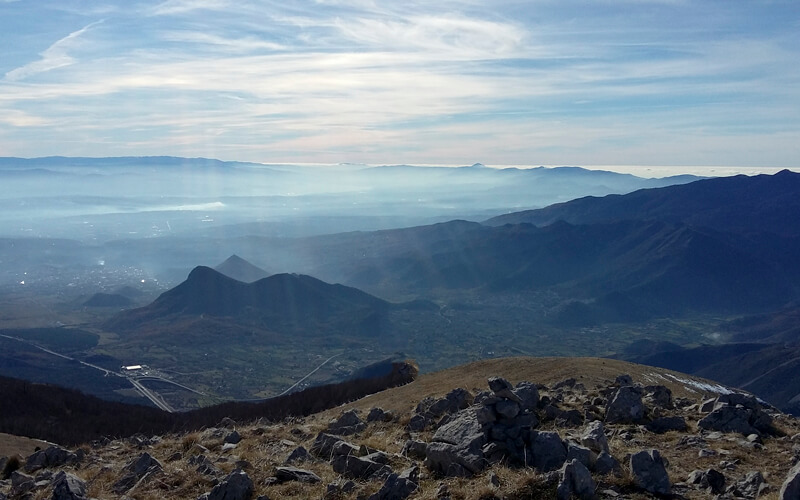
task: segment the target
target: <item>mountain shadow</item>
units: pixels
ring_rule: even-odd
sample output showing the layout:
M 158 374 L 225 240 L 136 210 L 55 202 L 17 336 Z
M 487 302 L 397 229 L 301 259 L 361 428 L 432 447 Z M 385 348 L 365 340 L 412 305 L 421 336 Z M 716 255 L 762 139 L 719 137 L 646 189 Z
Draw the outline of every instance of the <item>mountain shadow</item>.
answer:
M 213 269 L 233 279 L 246 283 L 251 283 L 270 276 L 270 273 L 256 266 L 235 254 L 234 254 Z

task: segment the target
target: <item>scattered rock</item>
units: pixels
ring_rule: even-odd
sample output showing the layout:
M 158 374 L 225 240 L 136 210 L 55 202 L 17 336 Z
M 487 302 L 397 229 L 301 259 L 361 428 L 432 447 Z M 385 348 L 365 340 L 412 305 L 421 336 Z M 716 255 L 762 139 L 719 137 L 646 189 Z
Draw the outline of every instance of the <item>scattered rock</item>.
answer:
M 56 467 L 78 463 L 79 459 L 77 454 L 58 446 L 54 445 L 44 450 L 40 450 L 29 456 L 23 469 L 27 472 L 34 472 L 40 469 Z
M 615 385 L 622 387 L 627 386 L 631 386 L 633 385 L 633 381 L 632 377 L 628 374 L 621 374 L 616 377 L 615 381 Z
M 354 408 L 343 413 L 340 417 L 329 424 L 327 431 L 330 433 L 343 436 L 351 435 L 360 432 L 366 428 L 366 423 L 363 422 Z
M 412 440 L 408 440 L 404 445 L 401 454 L 408 457 L 413 458 L 424 460 L 426 457 L 427 443 L 420 441 Z
M 297 481 L 304 483 L 314 483 L 321 482 L 321 478 L 311 471 L 294 467 L 284 466 L 284 467 L 275 467 L 275 476 L 279 482 Z
M 745 407 L 741 405 L 733 406 L 726 404 L 722 404 L 698 422 L 698 426 L 703 429 L 722 432 L 736 432 L 746 436 L 754 433 L 759 434 L 772 432 L 771 417 L 762 410 Z
M 795 500 L 800 499 L 800 463 L 797 463 L 790 471 L 780 490 L 779 497 L 780 500 Z
M 193 457 L 188 460 L 189 465 L 196 465 L 196 471 L 204 475 L 214 477 L 219 476 L 223 473 L 219 468 L 214 465 L 214 463 L 209 460 L 206 455 L 200 455 Z
M 671 390 L 663 385 L 644 386 L 645 399 L 650 405 L 661 408 L 668 409 L 674 408 Z
M 285 460 L 283 464 L 290 464 L 302 462 L 309 461 L 313 460 L 313 456 L 302 446 L 299 446 L 293 450 Z
M 11 497 L 20 497 L 31 491 L 35 488 L 35 481 L 33 477 L 17 471 L 13 471 L 10 477 L 11 481 L 11 489 L 10 491 Z
M 393 418 L 392 413 L 384 410 L 381 408 L 377 407 L 371 409 L 368 414 L 366 420 L 368 423 L 381 421 L 384 422 L 390 422 Z
M 719 494 L 724 491 L 725 481 L 724 475 L 712 468 L 704 471 L 702 470 L 694 470 L 689 476 L 687 480 L 688 484 L 712 492 L 710 493 Z
M 127 492 L 132 488 L 141 480 L 148 476 L 163 470 L 163 467 L 160 462 L 145 452 L 135 459 L 129 462 L 123 469 L 123 476 L 113 485 L 112 489 L 115 493 L 120 494 Z
M 608 423 L 640 423 L 644 417 L 645 409 L 642 399 L 642 390 L 637 387 L 626 385 L 619 388 L 606 406 L 605 421 Z
M 356 453 L 359 448 L 345 441 L 340 437 L 322 432 L 318 434 L 309 451 L 315 455 L 326 460 L 332 459 L 334 447 L 339 443 L 344 443 L 343 445 L 339 445 L 340 451 L 343 446 L 348 447 L 351 451 L 348 453 Z
M 609 453 L 603 450 L 597 457 L 594 463 L 593 471 L 598 474 L 603 475 L 612 474 L 618 475 L 621 471 L 621 466 L 618 460 Z
M 52 500 L 86 500 L 86 485 L 84 481 L 72 474 L 61 471 L 55 477 L 52 482 L 53 486 Z
M 369 500 L 403 500 L 409 497 L 413 492 L 417 490 L 419 481 L 419 468 L 415 466 L 404 471 L 400 474 L 393 473 L 389 475 L 379 491 L 369 497 Z
M 630 469 L 633 476 L 634 480 L 639 487 L 645 490 L 658 495 L 671 495 L 671 484 L 662 458 L 657 449 L 643 451 L 633 454 L 630 458 Z
M 532 434 L 530 447 L 531 465 L 541 472 L 547 472 L 559 469 L 564 463 L 567 457 L 567 449 L 557 432 L 543 432 L 533 431 Z
M 438 429 L 427 447 L 425 465 L 431 470 L 449 476 L 462 476 L 474 474 L 480 472 L 487 465 L 481 448 L 487 443 L 487 439 L 473 409 L 467 409 L 456 414 L 453 420 Z
M 330 461 L 334 471 L 349 478 L 364 480 L 374 477 L 386 477 L 393 472 L 391 468 L 384 464 L 376 462 L 366 457 L 359 457 L 352 455 L 337 455 Z
M 512 392 L 520 399 L 519 405 L 523 411 L 534 411 L 538 406 L 540 398 L 536 385 L 529 382 L 519 382 Z
M 605 433 L 605 427 L 601 421 L 592 421 L 584 428 L 580 436 L 580 441 L 582 445 L 598 453 L 603 452 L 608 452 L 609 450 L 607 439 Z
M 581 463 L 574 459 L 565 463 L 560 471 L 560 481 L 557 488 L 557 498 L 560 500 L 567 500 L 574 498 L 589 500 L 595 498 L 595 493 L 596 485 L 588 469 Z
M 235 430 L 233 430 L 233 431 L 226 435 L 223 440 L 224 443 L 234 444 L 238 444 L 241 440 L 242 439 L 239 433 Z
M 489 388 L 497 398 L 501 398 L 508 399 L 516 403 L 521 403 L 521 399 L 518 395 L 514 393 L 514 389 L 509 381 L 501 377 L 490 377 L 488 381 Z
M 657 418 L 646 424 L 646 428 L 651 432 L 658 434 L 661 434 L 672 431 L 677 431 L 682 432 L 686 431 L 688 427 L 683 416 L 672 416 L 668 417 L 663 417 Z
M 753 499 L 757 498 L 768 492 L 769 486 L 760 471 L 751 471 L 746 474 L 744 478 L 729 487 L 726 492 L 734 495 L 735 496 Z

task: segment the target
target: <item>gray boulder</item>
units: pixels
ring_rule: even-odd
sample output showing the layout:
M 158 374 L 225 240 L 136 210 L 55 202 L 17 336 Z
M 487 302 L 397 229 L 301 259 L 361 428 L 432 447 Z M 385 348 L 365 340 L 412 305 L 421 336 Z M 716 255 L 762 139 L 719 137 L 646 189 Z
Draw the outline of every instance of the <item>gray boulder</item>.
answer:
M 573 459 L 565 463 L 560 471 L 560 481 L 557 488 L 557 498 L 560 500 L 568 500 L 571 498 L 577 498 L 583 500 L 590 500 L 595 498 L 595 493 L 596 485 L 589 471 L 583 464 L 578 461 Z
M 697 423 L 699 427 L 707 430 L 723 432 L 736 432 L 744 435 L 768 433 L 772 432 L 772 423 L 769 415 L 758 409 L 749 408 L 741 405 L 735 406 L 725 404 L 718 407 Z
M 53 478 L 53 484 L 52 500 L 86 500 L 86 485 L 84 481 L 72 474 L 61 471 Z
M 567 456 L 567 449 L 557 432 L 549 432 L 531 431 L 530 454 L 530 464 L 541 472 L 548 472 L 560 469 L 566 460 Z
M 308 461 L 310 461 L 314 459 L 312 455 L 302 446 L 299 446 L 293 450 L 285 460 L 283 464 L 290 464 Z
M 43 468 L 59 467 L 65 465 L 69 465 L 79 462 L 79 457 L 77 454 L 58 446 L 54 445 L 44 450 L 40 450 L 29 456 L 23 469 L 27 472 L 34 472 Z
M 566 442 L 567 454 L 566 461 L 577 460 L 586 467 L 589 468 L 592 466 L 592 461 L 593 453 L 590 449 L 572 442 Z
M 412 440 L 408 440 L 404 445 L 401 454 L 408 457 L 413 458 L 420 459 L 424 460 L 426 457 L 427 443 L 422 441 Z
M 780 490 L 779 497 L 780 500 L 795 500 L 800 499 L 800 461 L 790 471 Z
M 767 492 L 769 486 L 762 474 L 758 471 L 750 471 L 740 480 L 728 488 L 727 492 L 739 497 L 754 499 L 759 497 Z
M 224 437 L 224 443 L 237 444 L 242 441 L 241 440 L 241 435 L 235 429 Z
M 633 385 L 633 381 L 632 377 L 628 374 L 621 374 L 616 377 L 615 382 L 616 385 L 621 387 L 626 386 L 631 386 Z
M 352 455 L 338 455 L 331 460 L 331 464 L 334 471 L 349 478 L 364 480 L 374 477 L 386 477 L 393 472 L 391 468 L 384 464 L 374 461 L 367 457 L 360 457 Z
M 11 481 L 11 487 L 10 491 L 11 497 L 21 497 L 32 490 L 36 487 L 34 478 L 18 471 L 12 472 L 10 477 Z
M 404 471 L 400 474 L 393 473 L 389 475 L 379 491 L 370 496 L 368 500 L 404 500 L 417 490 L 419 481 L 419 468 L 415 466 Z
M 353 454 L 358 453 L 358 447 L 343 440 L 341 437 L 322 432 L 318 434 L 309 451 L 315 455 L 326 460 L 330 460 L 334 454 L 334 448 L 337 447 L 338 453 L 342 454 L 342 448 L 344 447 L 350 450 L 346 453 Z M 340 445 L 337 443 L 344 443 Z
M 281 467 L 276 467 L 274 475 L 278 482 L 283 482 L 296 481 L 304 483 L 316 483 L 321 482 L 321 478 L 311 471 L 294 467 L 286 466 Z
M 580 441 L 582 445 L 598 453 L 603 452 L 608 452 L 609 448 L 603 423 L 600 421 L 593 421 L 585 426 L 580 436 Z
M 520 405 L 523 411 L 525 410 L 532 411 L 536 410 L 540 400 L 540 396 L 536 385 L 529 382 L 519 382 L 512 392 L 520 399 Z
M 702 470 L 696 470 L 691 473 L 690 474 L 687 480 L 687 484 L 709 491 L 715 494 L 720 494 L 724 492 L 725 482 L 725 478 L 723 474 L 713 468 L 704 471 Z
M 211 490 L 207 497 L 208 500 L 248 500 L 252 497 L 254 489 L 254 483 L 245 472 L 239 469 L 233 471 Z
M 147 475 L 162 471 L 163 467 L 160 462 L 145 452 L 135 459 L 131 460 L 123 469 L 123 476 L 112 486 L 112 490 L 117 494 L 121 494 L 128 491 Z
M 618 460 L 609 453 L 603 450 L 597 457 L 594 463 L 593 470 L 596 474 L 605 475 L 612 473 L 617 474 L 621 472 L 621 466 Z
M 644 417 L 645 409 L 642 399 L 642 389 L 632 386 L 621 386 L 609 401 L 606 407 L 605 421 L 608 423 L 621 423 L 625 424 L 641 422 Z
M 355 409 L 352 409 L 345 412 L 337 419 L 330 422 L 327 431 L 330 433 L 343 436 L 351 435 L 360 432 L 366 428 L 366 423 L 362 421 Z
M 674 408 L 671 390 L 665 386 L 661 385 L 644 386 L 645 397 L 646 401 L 653 406 L 668 409 Z
M 663 417 L 657 418 L 646 424 L 646 427 L 649 431 L 657 434 L 661 434 L 672 431 L 677 431 L 681 432 L 685 431 L 688 427 L 683 416 L 672 416 L 668 417 Z
M 514 388 L 509 381 L 501 377 L 492 377 L 488 379 L 489 387 L 496 397 L 501 398 L 508 399 L 517 403 L 521 403 L 521 398 L 514 392 Z
M 662 458 L 658 450 L 653 449 L 643 451 L 633 454 L 630 458 L 630 469 L 636 484 L 641 488 L 652 493 L 659 495 L 671 495 L 671 484 Z
M 375 422 L 388 422 L 392 420 L 393 416 L 391 412 L 388 412 L 379 407 L 375 407 L 370 410 L 367 416 L 366 420 L 368 423 Z
M 483 455 L 482 448 L 487 442 L 487 438 L 477 418 L 476 413 L 472 408 L 457 413 L 452 420 L 438 429 L 427 447 L 425 464 L 428 469 L 441 474 L 451 476 L 466 476 L 480 472 L 486 465 L 486 461 Z

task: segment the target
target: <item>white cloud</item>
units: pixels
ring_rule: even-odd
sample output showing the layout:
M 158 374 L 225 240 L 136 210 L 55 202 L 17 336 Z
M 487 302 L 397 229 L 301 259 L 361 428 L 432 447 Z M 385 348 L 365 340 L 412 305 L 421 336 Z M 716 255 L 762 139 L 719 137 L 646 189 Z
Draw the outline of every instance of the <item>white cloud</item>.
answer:
M 5 78 L 9 81 L 15 81 L 22 80 L 37 74 L 68 66 L 74 64 L 75 60 L 68 52 L 80 43 L 80 37 L 94 26 L 104 21 L 98 21 L 90 24 L 79 30 L 73 32 L 61 39 L 57 41 L 40 54 L 41 59 L 34 61 L 23 66 L 10 71 L 6 73 Z

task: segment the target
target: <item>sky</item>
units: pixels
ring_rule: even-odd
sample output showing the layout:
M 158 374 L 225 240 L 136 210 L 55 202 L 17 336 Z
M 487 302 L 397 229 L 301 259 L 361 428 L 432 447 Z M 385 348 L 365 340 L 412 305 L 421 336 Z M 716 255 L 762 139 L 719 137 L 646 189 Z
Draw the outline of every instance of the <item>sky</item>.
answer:
M 197 156 L 268 163 L 468 164 L 505 165 L 634 165 L 800 167 L 800 3 L 796 0 L 527 0 L 458 1 L 302 0 L 285 1 L 227 0 L 108 1 L 100 0 L 0 0 L 0 156 Z

